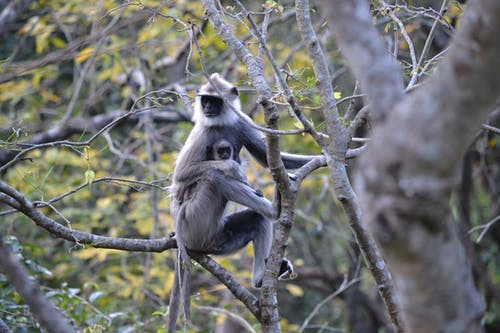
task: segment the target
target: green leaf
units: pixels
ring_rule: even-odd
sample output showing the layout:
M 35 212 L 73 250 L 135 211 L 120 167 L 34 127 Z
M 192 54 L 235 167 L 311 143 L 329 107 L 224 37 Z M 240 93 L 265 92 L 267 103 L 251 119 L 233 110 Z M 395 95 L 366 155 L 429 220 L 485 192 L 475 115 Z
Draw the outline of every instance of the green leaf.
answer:
M 92 183 L 95 179 L 95 172 L 93 170 L 89 169 L 85 172 L 85 180 L 88 184 L 90 189 Z

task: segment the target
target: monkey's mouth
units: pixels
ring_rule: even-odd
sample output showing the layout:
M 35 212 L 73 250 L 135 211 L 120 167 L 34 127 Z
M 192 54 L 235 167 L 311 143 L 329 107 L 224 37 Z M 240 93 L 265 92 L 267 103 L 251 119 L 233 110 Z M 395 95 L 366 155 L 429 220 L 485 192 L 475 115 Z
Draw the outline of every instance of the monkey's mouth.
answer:
M 220 114 L 215 112 L 211 112 L 209 113 L 205 112 L 205 116 L 209 118 L 216 117 Z

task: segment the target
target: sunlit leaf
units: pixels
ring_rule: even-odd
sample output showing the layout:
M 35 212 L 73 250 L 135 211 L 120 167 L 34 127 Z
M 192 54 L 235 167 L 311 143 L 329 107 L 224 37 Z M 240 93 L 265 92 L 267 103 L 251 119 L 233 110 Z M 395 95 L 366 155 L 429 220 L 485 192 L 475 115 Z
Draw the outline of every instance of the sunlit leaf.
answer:
M 85 172 L 85 182 L 88 183 L 90 189 L 92 183 L 95 179 L 95 172 L 93 170 L 89 169 L 86 171 Z
M 67 43 L 62 39 L 56 36 L 52 36 L 49 40 L 51 44 L 58 48 L 62 48 L 66 46 Z
M 76 57 L 75 56 L 75 61 L 78 63 L 82 63 L 91 57 L 94 51 L 94 48 L 90 46 L 89 46 L 80 51 Z
M 285 287 L 290 293 L 291 294 L 296 297 L 302 297 L 304 294 L 304 290 L 300 287 L 298 285 L 292 284 L 286 284 L 286 287 Z

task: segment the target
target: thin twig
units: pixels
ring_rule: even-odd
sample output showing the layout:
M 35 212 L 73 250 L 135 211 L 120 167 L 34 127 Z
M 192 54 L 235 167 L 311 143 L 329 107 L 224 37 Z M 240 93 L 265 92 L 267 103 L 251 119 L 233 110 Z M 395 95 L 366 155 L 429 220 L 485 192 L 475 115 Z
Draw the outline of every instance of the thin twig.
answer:
M 123 120 L 140 111 L 136 108 L 136 104 L 141 100 L 150 96 L 154 94 L 162 93 L 164 92 L 163 88 L 158 90 L 152 91 L 138 98 L 133 104 L 128 112 L 118 117 L 105 126 L 95 133 L 92 137 L 87 140 L 78 142 L 67 140 L 63 140 L 34 145 L 21 151 L 10 161 L 4 164 L 0 169 L 0 174 L 8 168 L 15 163 L 24 155 L 34 150 L 39 149 L 52 147 L 59 146 L 82 147 L 88 146 L 94 141 L 103 133 L 116 125 Z
M 410 81 L 407 88 L 411 88 L 417 81 L 418 77 L 418 68 L 416 54 L 415 49 L 413 43 L 411 39 L 406 31 L 405 27 L 401 20 L 396 16 L 391 8 L 382 0 L 378 0 L 385 8 L 389 13 L 389 15 L 393 21 L 397 24 L 403 37 L 407 43 L 409 48 L 411 60 L 412 64 L 411 77 Z M 397 41 L 394 42 L 397 44 Z
M 442 17 L 442 16 L 447 9 L 448 8 L 449 0 L 443 0 L 441 7 L 439 11 L 439 16 L 435 19 L 428 35 L 420 56 L 417 67 L 417 71 L 422 65 L 424 60 L 427 55 L 428 51 L 429 51 L 439 22 L 439 18 Z
M 480 243 L 487 232 L 492 225 L 497 222 L 500 221 L 500 215 L 497 216 L 487 223 L 473 228 L 469 231 L 469 234 L 482 229 L 481 233 L 480 234 L 476 240 L 477 243 Z
M 52 198 L 46 201 L 33 201 L 34 208 L 42 208 L 61 200 L 85 188 L 87 188 L 91 185 L 101 182 L 105 182 L 128 183 L 133 185 L 137 185 L 154 188 L 163 191 L 167 191 L 169 187 L 163 187 L 155 184 L 155 183 L 165 181 L 169 179 L 161 179 L 150 182 L 146 182 L 134 180 L 130 180 L 121 178 L 109 177 L 103 177 L 101 178 L 97 178 L 89 182 L 80 185 L 62 194 Z M 20 211 L 17 209 L 14 209 L 0 212 L 0 216 L 8 215 Z M 140 191 L 140 189 L 134 188 L 135 190 Z
M 494 127 L 486 124 L 482 124 L 482 127 L 487 130 L 488 130 L 497 134 L 500 134 L 500 128 Z
M 304 115 L 301 108 L 296 101 L 294 96 L 286 81 L 283 77 L 282 73 L 272 54 L 267 46 L 265 41 L 260 30 L 257 25 L 252 18 L 250 14 L 240 1 L 236 0 L 237 5 L 238 4 L 244 15 L 250 23 L 256 34 L 258 38 L 260 47 L 264 50 L 267 57 L 273 68 L 274 72 L 279 84 L 285 92 L 287 101 L 288 102 L 303 125 L 305 130 L 313 137 L 318 144 L 322 144 L 322 137 L 315 129 L 313 125 Z
M 308 325 L 313 318 L 319 311 L 324 305 L 339 295 L 346 290 L 351 286 L 356 283 L 360 282 L 362 280 L 359 278 L 358 278 L 348 281 L 345 278 L 344 280 L 339 288 L 334 292 L 328 296 L 315 306 L 315 307 L 304 321 L 300 328 L 298 332 L 301 333 L 308 327 Z
M 223 308 L 214 307 L 208 306 L 196 306 L 195 309 L 202 311 L 209 312 L 213 312 L 222 314 L 226 316 L 247 330 L 252 333 L 258 333 L 246 319 L 234 312 L 232 312 Z

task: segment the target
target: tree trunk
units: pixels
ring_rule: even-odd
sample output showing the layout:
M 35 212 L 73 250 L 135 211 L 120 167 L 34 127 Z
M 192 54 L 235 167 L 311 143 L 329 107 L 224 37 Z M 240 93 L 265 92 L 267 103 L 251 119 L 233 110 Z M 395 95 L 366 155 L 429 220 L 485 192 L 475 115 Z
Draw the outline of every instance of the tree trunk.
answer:
M 473 283 L 471 268 L 451 217 L 449 203 L 451 190 L 458 180 L 460 161 L 467 146 L 479 129 L 500 92 L 500 38 L 500 2 L 496 0 L 470 1 L 452 46 L 432 77 L 409 96 L 400 97 L 394 91 L 399 89 L 397 80 L 380 79 L 382 72 L 392 68 L 386 59 L 378 62 L 381 40 L 365 41 L 367 34 L 357 37 L 353 31 L 358 20 L 365 17 L 368 6 L 361 0 L 345 1 L 337 0 L 329 14 L 338 42 L 367 94 L 374 122 L 372 140 L 369 148 L 361 160 L 361 167 L 357 179 L 365 220 L 381 247 L 393 274 L 407 332 L 447 332 L 460 333 L 482 332 L 481 319 L 484 312 L 484 302 Z M 388 77 L 395 77 L 388 71 Z

